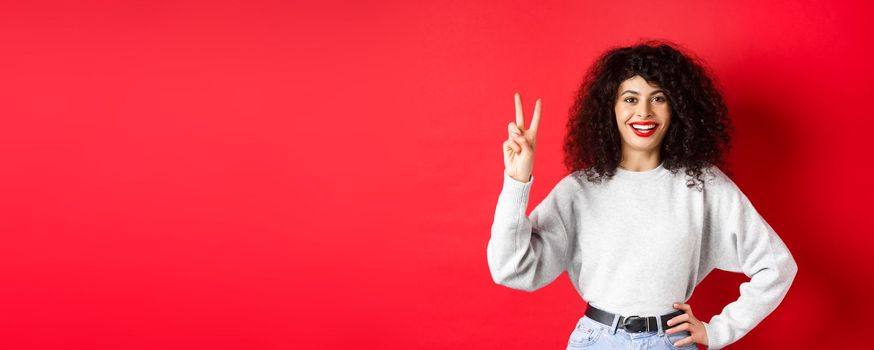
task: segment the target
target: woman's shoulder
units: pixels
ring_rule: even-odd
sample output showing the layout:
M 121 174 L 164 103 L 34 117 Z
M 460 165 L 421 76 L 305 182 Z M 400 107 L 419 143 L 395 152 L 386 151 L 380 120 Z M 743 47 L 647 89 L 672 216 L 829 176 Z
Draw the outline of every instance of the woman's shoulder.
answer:
M 586 174 L 585 169 L 579 169 L 571 172 L 564 177 L 559 183 L 567 189 L 574 190 L 581 190 L 592 186 L 594 183 L 588 180 Z
M 711 196 L 722 197 L 735 197 L 742 196 L 743 193 L 735 182 L 717 165 L 711 165 L 703 169 L 704 184 L 703 188 L 705 193 Z
M 559 190 L 565 193 L 573 193 L 581 189 L 584 184 L 579 181 L 579 176 L 578 171 L 574 171 L 565 175 L 558 181 L 554 187 L 554 190 Z
M 586 187 L 585 180 L 585 176 L 584 174 L 581 182 L 577 170 L 564 175 L 550 190 L 548 196 L 564 201 L 572 201 L 576 200 L 577 194 Z

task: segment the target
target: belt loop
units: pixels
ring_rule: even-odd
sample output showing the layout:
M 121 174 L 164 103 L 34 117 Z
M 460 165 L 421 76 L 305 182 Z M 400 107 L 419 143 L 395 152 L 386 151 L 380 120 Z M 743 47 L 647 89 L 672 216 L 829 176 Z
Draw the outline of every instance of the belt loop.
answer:
M 662 315 L 657 315 L 658 331 L 657 335 L 660 336 L 661 336 L 665 333 L 664 332 L 662 324 Z
M 610 330 L 609 330 L 611 335 L 615 334 L 617 330 L 618 325 L 620 316 L 618 315 L 620 314 L 613 314 L 614 318 L 611 325 Z

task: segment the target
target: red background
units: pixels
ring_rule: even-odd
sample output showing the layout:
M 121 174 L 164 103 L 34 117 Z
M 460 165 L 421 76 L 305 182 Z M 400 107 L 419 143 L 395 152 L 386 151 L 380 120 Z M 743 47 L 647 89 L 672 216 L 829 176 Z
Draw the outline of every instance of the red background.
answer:
M 528 119 L 538 96 L 544 103 L 529 211 L 563 175 L 561 144 L 572 95 L 595 56 L 611 46 L 630 44 L 641 38 L 666 38 L 687 47 L 709 63 L 721 84 L 737 129 L 731 160 L 736 182 L 790 247 L 800 271 L 782 306 L 732 348 L 852 346 L 873 310 L 864 281 L 871 278 L 870 152 L 872 27 L 865 23 L 873 9 L 863 1 L 733 2 L 460 2 L 415 4 L 404 2 L 290 4 L 284 1 L 71 1 L 3 3 L 0 12 L 0 196 L 0 347 L 12 349 L 179 349 L 400 348 L 562 349 L 585 305 L 565 276 L 531 294 L 493 284 L 486 263 L 486 243 L 502 178 L 501 143 L 514 116 L 512 93 L 521 92 Z M 714 271 L 689 300 L 697 317 L 706 321 L 737 296 L 744 275 Z

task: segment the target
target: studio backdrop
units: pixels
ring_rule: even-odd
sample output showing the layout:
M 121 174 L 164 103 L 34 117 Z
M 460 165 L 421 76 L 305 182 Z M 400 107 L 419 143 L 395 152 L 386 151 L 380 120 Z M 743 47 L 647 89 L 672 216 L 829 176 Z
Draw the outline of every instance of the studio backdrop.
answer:
M 0 348 L 22 349 L 563 349 L 585 305 L 565 274 L 532 294 L 495 284 L 490 275 L 485 252 L 503 175 L 501 147 L 514 116 L 513 93 L 520 92 L 528 119 L 538 97 L 543 101 L 529 212 L 565 174 L 562 145 L 570 106 L 585 72 L 603 50 L 648 39 L 668 39 L 695 54 L 711 69 L 724 95 L 735 130 L 729 161 L 734 180 L 792 251 L 800 270 L 782 304 L 731 349 L 856 347 L 873 307 L 865 287 L 871 275 L 871 156 L 872 6 L 866 1 L 623 1 L 83 1 L 4 1 L 0 13 Z M 715 270 L 695 290 L 689 303 L 704 322 L 737 297 L 747 275 Z

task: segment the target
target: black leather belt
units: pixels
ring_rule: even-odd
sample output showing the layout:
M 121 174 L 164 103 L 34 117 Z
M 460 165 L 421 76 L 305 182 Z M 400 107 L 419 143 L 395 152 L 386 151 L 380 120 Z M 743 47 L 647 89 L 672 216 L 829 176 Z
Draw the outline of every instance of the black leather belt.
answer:
M 617 328 L 621 328 L 630 333 L 635 333 L 649 331 L 658 331 L 658 317 L 654 316 L 643 317 L 639 316 L 620 316 L 618 322 Z M 585 315 L 592 319 L 605 325 L 612 326 L 612 324 L 615 314 L 597 308 L 588 302 Z M 675 317 L 683 314 L 684 310 L 679 310 L 661 316 L 663 330 L 668 330 L 667 321 Z

